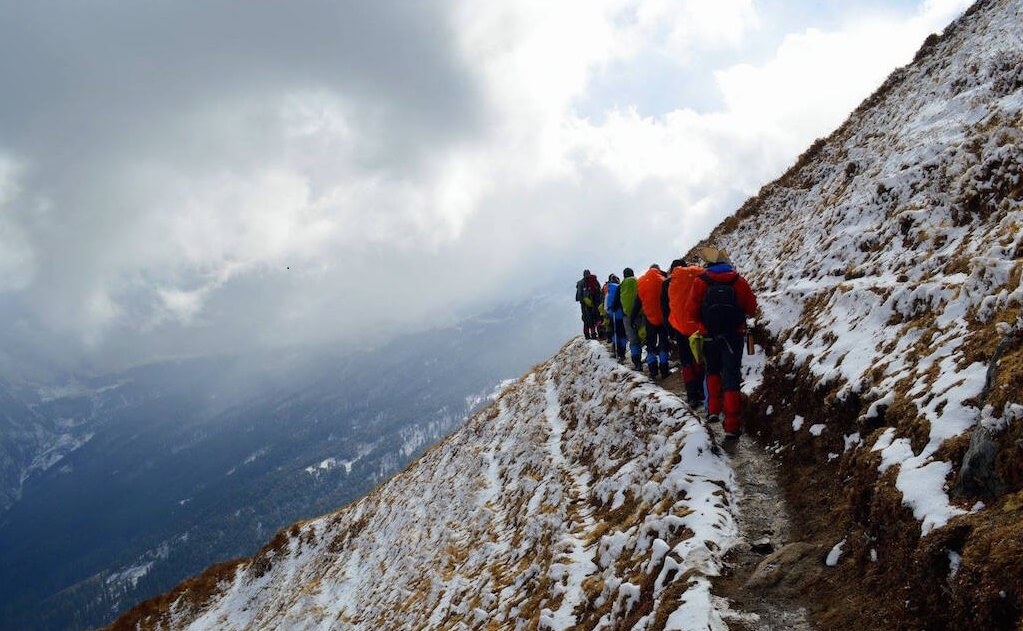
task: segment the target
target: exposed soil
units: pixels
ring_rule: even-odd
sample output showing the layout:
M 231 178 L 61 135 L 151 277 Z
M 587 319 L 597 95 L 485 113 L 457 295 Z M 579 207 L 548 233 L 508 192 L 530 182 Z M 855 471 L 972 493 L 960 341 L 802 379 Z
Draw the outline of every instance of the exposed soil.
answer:
M 729 600 L 735 615 L 726 620 L 731 628 L 752 631 L 778 631 L 783 630 L 810 631 L 814 628 L 808 619 L 807 609 L 802 602 L 804 587 L 822 572 L 822 558 L 826 552 L 816 545 L 792 540 L 795 532 L 788 509 L 784 491 L 779 481 L 779 462 L 749 435 L 736 440 L 725 440 L 720 423 L 715 423 L 710 428 L 718 443 L 727 455 L 739 488 L 738 502 L 739 506 L 738 523 L 742 540 L 728 555 L 729 570 L 715 582 L 715 593 Z M 661 386 L 673 392 L 684 392 L 677 372 L 670 377 L 659 382 Z

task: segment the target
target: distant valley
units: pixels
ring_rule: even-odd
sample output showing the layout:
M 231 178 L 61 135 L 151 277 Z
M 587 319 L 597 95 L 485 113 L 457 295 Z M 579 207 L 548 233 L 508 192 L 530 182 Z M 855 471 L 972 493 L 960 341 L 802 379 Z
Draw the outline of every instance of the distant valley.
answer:
M 457 326 L 399 338 L 375 350 L 346 354 L 285 353 L 278 356 L 205 358 L 163 363 L 58 386 L 5 386 L 0 404 L 0 472 L 0 630 L 88 628 L 110 621 L 115 614 L 216 562 L 252 553 L 281 526 L 330 511 L 364 495 L 462 422 L 469 411 L 486 402 L 500 383 L 553 352 L 576 328 L 573 302 L 563 298 L 538 300 L 467 321 Z

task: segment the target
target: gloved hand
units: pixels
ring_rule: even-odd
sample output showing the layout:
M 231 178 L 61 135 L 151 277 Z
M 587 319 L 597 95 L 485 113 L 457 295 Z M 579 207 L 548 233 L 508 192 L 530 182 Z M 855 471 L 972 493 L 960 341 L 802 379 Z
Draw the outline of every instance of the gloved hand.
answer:
M 704 355 L 703 351 L 704 339 L 701 333 L 695 333 L 689 336 L 689 345 L 695 360 L 698 363 L 704 363 Z

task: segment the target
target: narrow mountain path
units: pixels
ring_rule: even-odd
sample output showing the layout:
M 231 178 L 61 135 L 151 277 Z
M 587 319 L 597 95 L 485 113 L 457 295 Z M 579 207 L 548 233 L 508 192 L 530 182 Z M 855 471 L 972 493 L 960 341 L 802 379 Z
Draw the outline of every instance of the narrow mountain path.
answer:
M 793 553 L 802 551 L 801 544 L 791 540 L 791 522 L 778 478 L 777 461 L 748 435 L 737 441 L 726 441 L 719 423 L 712 430 L 728 456 L 741 492 L 738 498 L 739 511 L 738 520 L 742 541 L 729 555 L 731 573 L 723 578 L 717 586 L 737 611 L 755 614 L 759 620 L 753 621 L 744 618 L 738 622 L 751 631 L 779 631 L 784 630 L 811 631 L 814 627 L 809 623 L 806 609 L 793 599 L 782 583 L 787 564 Z
M 737 440 L 725 440 L 722 426 L 718 423 L 710 427 L 717 443 L 727 455 L 740 491 L 738 498 L 739 513 L 737 519 L 742 540 L 728 555 L 728 571 L 714 582 L 715 594 L 729 599 L 734 615 L 726 619 L 730 628 L 752 631 L 813 631 L 815 627 L 809 622 L 806 608 L 802 606 L 785 575 L 788 571 L 799 572 L 798 566 L 819 562 L 812 556 L 815 551 L 800 543 L 792 541 L 793 527 L 778 476 L 778 462 L 748 434 Z M 658 383 L 665 389 L 678 393 L 684 391 L 678 372 Z

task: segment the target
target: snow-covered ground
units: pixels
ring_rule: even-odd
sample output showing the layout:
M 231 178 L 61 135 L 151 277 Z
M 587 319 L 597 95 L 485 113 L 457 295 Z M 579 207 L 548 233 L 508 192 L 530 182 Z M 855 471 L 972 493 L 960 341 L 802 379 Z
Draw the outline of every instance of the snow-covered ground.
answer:
M 721 613 L 728 603 L 711 597 L 709 578 L 722 571 L 722 556 L 736 542 L 733 475 L 699 419 L 676 397 L 611 359 L 599 343 L 575 340 L 553 359 L 502 391 L 493 405 L 477 413 L 458 431 L 369 496 L 335 514 L 295 526 L 255 558 L 223 576 L 214 597 L 204 602 L 185 591 L 161 620 L 169 628 L 210 629 L 285 628 L 293 629 L 478 628 L 491 624 L 510 629 L 532 628 L 567 629 L 582 623 L 588 628 L 651 628 L 658 616 L 667 629 L 725 629 Z
M 864 422 L 897 405 L 908 404 L 918 411 L 928 437 L 922 446 L 894 428 L 856 438 L 850 447 L 881 451 L 880 472 L 898 465 L 896 485 L 926 534 L 964 511 L 953 505 L 946 491 L 953 466 L 936 455 L 942 443 L 971 429 L 986 415 L 976 401 L 984 385 L 989 362 L 978 350 L 1022 325 L 1015 313 L 1023 303 L 1020 275 L 1023 246 L 1023 28 L 1023 5 L 1017 0 L 986 1 L 918 62 L 902 70 L 893 85 L 856 114 L 798 169 L 761 190 L 754 213 L 719 231 L 712 239 L 731 253 L 739 268 L 758 289 L 764 324 L 781 343 L 781 353 L 771 361 L 807 367 L 820 384 L 840 384 L 839 399 L 856 394 L 870 404 Z M 808 431 L 823 441 L 847 429 L 830 425 L 828 417 L 792 419 L 792 432 Z M 995 418 L 988 422 L 1002 426 L 1009 418 Z M 1010 405 L 1005 415 L 1023 416 Z

